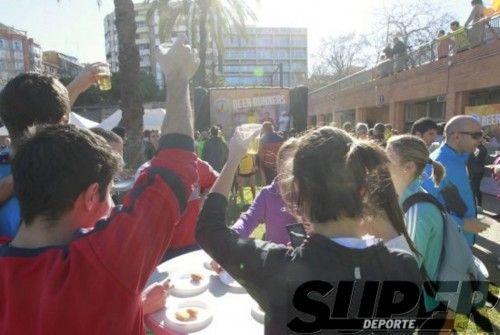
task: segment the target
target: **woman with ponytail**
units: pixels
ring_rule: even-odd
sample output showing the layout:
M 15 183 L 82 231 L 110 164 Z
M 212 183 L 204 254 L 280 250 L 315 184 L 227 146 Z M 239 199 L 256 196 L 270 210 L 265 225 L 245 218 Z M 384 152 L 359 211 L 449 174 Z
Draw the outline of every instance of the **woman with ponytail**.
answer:
M 389 162 L 383 150 L 375 144 L 359 142 L 343 130 L 329 127 L 323 127 L 311 131 L 298 138 L 297 147 L 291 163 L 280 169 L 280 174 L 289 173 L 289 177 L 281 175 L 278 179 L 284 199 L 291 211 L 304 222 L 312 223 L 314 233 L 299 247 L 294 249 L 262 241 L 243 238 L 225 225 L 225 215 L 227 200 L 234 174 L 250 140 L 243 140 L 237 130 L 229 145 L 230 149 L 229 159 L 209 194 L 199 218 L 196 235 L 199 245 L 246 289 L 266 313 L 265 324 L 265 333 L 274 335 L 305 332 L 318 334 L 339 332 L 344 321 L 351 321 L 349 330 L 363 329 L 364 320 L 357 318 L 361 310 L 369 320 L 373 316 L 366 310 L 374 306 L 383 309 L 375 300 L 368 304 L 361 296 L 359 290 L 365 282 L 405 282 L 411 289 L 403 293 L 412 310 L 400 310 L 390 318 L 414 319 L 421 282 L 417 263 L 410 253 L 387 250 L 382 240 L 374 238 L 366 239 L 367 225 L 376 225 L 381 221 L 388 221 L 397 233 L 406 236 L 411 245 L 388 168 Z M 334 305 L 334 316 L 345 313 L 342 319 L 332 319 L 326 304 L 322 309 L 308 297 L 309 292 L 327 289 L 322 294 L 330 307 Z M 414 329 L 398 329 L 397 333 L 413 333 Z M 365 329 L 363 333 L 372 333 L 372 329 Z M 341 289 L 339 283 L 349 284 Z
M 400 204 L 417 192 L 427 192 L 420 186 L 420 177 L 427 163 L 432 165 L 432 179 L 437 188 L 445 173 L 444 167 L 439 163 L 430 159 L 428 150 L 426 145 L 419 137 L 411 135 L 392 136 L 388 141 L 386 149 L 387 155 L 390 161 L 390 170 L 393 182 L 399 197 Z M 418 202 L 411 206 L 405 215 L 406 228 L 419 253 L 418 260 L 419 266 L 423 266 L 431 280 L 436 281 L 438 273 L 439 260 L 443 243 L 443 219 L 440 210 L 433 204 L 426 202 Z M 424 293 L 425 311 L 430 312 L 436 309 L 440 303 Z

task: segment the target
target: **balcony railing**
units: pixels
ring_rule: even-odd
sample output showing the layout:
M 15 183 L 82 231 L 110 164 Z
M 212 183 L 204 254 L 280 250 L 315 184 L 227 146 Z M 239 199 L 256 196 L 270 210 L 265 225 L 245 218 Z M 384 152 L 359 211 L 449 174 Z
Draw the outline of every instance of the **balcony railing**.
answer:
M 310 95 L 322 92 L 323 91 L 331 93 L 351 88 L 385 77 L 389 76 L 395 73 L 419 67 L 449 56 L 459 53 L 486 43 L 491 40 L 500 39 L 500 13 L 481 21 L 469 28 L 462 28 L 442 38 L 422 45 L 413 50 L 409 50 L 404 54 L 396 56 L 389 60 L 382 61 L 370 68 L 362 70 L 356 73 L 338 80 L 330 84 L 311 92 Z

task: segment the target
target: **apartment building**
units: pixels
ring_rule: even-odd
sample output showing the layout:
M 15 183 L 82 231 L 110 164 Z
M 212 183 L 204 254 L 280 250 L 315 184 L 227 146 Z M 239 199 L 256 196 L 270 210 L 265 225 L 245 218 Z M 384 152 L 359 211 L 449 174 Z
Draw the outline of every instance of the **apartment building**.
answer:
M 221 73 L 217 71 L 216 75 L 223 76 L 228 86 L 278 86 L 280 82 L 278 66 L 282 63 L 283 71 L 283 86 L 291 87 L 306 83 L 307 75 L 307 30 L 303 28 L 268 28 L 248 27 L 248 38 L 244 39 L 236 36 L 229 35 L 224 38 L 225 51 L 223 59 L 224 63 Z M 160 88 L 164 85 L 163 76 L 155 58 L 155 48 L 160 43 L 158 35 L 158 16 L 156 12 L 148 23 L 147 15 L 150 5 L 142 3 L 135 3 L 135 19 L 137 26 L 136 37 L 135 41 L 140 55 L 140 67 L 142 71 L 152 74 Z M 107 15 L 104 20 L 106 58 L 111 67 L 112 72 L 118 72 L 118 38 L 115 23 L 115 12 Z M 207 70 L 217 61 L 217 55 L 213 47 L 209 46 L 207 53 Z M 176 32 L 186 31 L 185 25 L 181 24 L 174 28 Z
M 21 73 L 31 71 L 42 71 L 42 54 L 40 45 L 33 41 L 33 39 L 28 37 L 27 32 L 0 23 L 0 88 L 1 90 L 10 79 Z
M 136 37 L 135 41 L 139 51 L 140 59 L 140 69 L 143 71 L 153 75 L 159 87 L 164 87 L 163 75 L 155 59 L 155 47 L 160 43 L 158 35 L 158 15 L 156 14 L 152 17 L 151 22 L 147 22 L 147 13 L 151 4 L 135 3 L 135 21 L 137 25 Z M 118 36 L 115 24 L 115 13 L 113 12 L 106 16 L 104 20 L 106 61 L 110 64 L 110 68 L 112 72 L 119 72 L 118 53 Z
M 42 59 L 43 59 L 43 67 L 46 73 L 53 75 L 57 77 L 74 77 L 78 75 L 83 69 L 83 65 L 81 65 L 76 57 L 71 56 L 61 53 L 57 51 L 44 51 Z
M 283 87 L 294 87 L 301 84 L 305 84 L 307 80 L 307 28 L 295 28 L 279 27 L 275 28 L 265 27 L 249 27 L 246 38 L 234 35 L 227 36 L 224 40 L 225 49 L 224 54 L 223 76 L 229 86 L 278 86 L 280 82 L 280 66 L 282 66 L 283 80 Z

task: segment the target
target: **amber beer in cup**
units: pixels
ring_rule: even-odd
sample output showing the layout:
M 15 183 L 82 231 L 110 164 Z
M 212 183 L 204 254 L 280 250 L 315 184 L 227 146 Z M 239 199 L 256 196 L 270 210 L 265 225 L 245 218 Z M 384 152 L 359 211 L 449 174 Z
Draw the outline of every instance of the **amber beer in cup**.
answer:
M 111 76 L 108 72 L 107 74 L 99 74 L 97 77 L 97 81 L 99 89 L 102 91 L 110 90 L 112 88 L 111 81 Z
M 96 75 L 98 87 L 102 91 L 106 91 L 111 89 L 112 88 L 111 79 L 111 74 L 109 70 L 109 68 L 103 68 L 103 72 Z
M 262 128 L 262 124 L 254 124 L 250 123 L 248 124 L 244 124 L 240 126 L 240 129 L 244 136 L 244 138 L 247 138 L 253 135 L 254 133 Z M 249 146 L 247 150 L 247 154 L 251 155 L 255 155 L 258 153 L 259 147 L 259 136 L 257 136 L 251 141 Z

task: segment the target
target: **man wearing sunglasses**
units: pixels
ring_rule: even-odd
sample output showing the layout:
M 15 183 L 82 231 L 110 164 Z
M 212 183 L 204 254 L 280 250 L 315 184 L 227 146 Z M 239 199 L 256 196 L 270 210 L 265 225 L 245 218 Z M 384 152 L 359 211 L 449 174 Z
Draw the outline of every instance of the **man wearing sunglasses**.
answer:
M 467 166 L 469 156 L 475 151 L 483 137 L 481 125 L 477 120 L 470 116 L 462 115 L 453 117 L 449 120 L 444 129 L 445 135 L 445 142 L 429 156 L 430 158 L 442 164 L 446 170 L 446 174 L 444 179 L 438 187 L 430 180 L 431 171 L 428 165 L 425 171 L 422 184 L 426 190 L 437 198 L 448 210 L 457 224 L 461 226 L 462 230 L 467 241 L 470 246 L 474 244 L 476 235 L 488 228 L 488 225 L 480 222 L 477 218 L 477 212 L 475 200 L 471 186 Z

